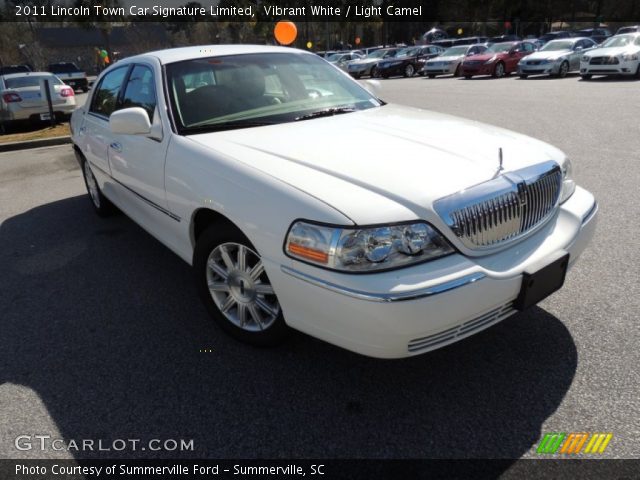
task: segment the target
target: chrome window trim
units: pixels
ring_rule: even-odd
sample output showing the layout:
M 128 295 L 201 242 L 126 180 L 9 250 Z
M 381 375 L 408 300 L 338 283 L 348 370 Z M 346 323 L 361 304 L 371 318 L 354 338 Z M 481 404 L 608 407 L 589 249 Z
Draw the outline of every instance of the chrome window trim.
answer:
M 404 292 L 394 293 L 378 293 L 362 291 L 344 287 L 299 271 L 289 267 L 281 265 L 282 272 L 298 279 L 327 290 L 361 300 L 385 303 L 412 300 L 428 297 L 456 289 L 476 282 L 486 277 L 484 273 L 478 272 L 466 275 L 452 280 L 428 287 L 418 289 Z

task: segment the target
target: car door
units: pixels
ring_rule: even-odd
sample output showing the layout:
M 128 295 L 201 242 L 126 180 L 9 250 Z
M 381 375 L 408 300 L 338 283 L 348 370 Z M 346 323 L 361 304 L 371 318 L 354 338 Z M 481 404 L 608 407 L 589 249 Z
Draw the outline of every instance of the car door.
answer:
M 121 88 L 129 68 L 128 64 L 110 71 L 103 76 L 92 95 L 89 109 L 85 112 L 83 121 L 79 131 L 79 142 L 85 156 L 91 164 L 107 175 L 112 175 L 109 163 L 109 146 L 112 142 L 112 135 L 109 128 L 108 118 L 116 109 Z
M 141 107 L 147 114 L 152 127 L 150 134 L 144 135 L 113 134 L 109 149 L 109 160 L 113 178 L 141 201 L 163 213 L 168 213 L 164 184 L 164 166 L 169 137 L 166 133 L 158 107 L 157 94 L 160 85 L 158 81 L 159 70 L 155 70 L 153 65 L 137 63 L 130 69 L 118 103 L 117 110 L 135 107 Z M 156 212 L 146 210 L 153 216 Z M 141 212 L 145 212 L 144 207 Z

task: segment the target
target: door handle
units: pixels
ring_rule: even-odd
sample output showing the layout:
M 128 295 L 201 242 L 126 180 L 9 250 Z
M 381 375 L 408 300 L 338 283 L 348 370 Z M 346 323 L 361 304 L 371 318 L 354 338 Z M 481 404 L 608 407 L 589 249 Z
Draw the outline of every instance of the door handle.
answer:
M 110 148 L 119 153 L 123 152 L 122 151 L 122 145 L 118 142 L 114 142 L 110 144 Z

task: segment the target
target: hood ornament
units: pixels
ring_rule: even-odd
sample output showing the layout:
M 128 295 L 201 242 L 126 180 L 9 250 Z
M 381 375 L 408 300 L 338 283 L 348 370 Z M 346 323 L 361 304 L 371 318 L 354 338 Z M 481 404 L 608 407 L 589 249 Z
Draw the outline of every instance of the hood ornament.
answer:
M 495 175 L 491 178 L 496 178 L 500 173 L 500 172 L 504 170 L 503 163 L 503 151 L 501 147 L 499 147 L 498 158 L 499 156 L 499 164 L 498 168 L 494 174 Z

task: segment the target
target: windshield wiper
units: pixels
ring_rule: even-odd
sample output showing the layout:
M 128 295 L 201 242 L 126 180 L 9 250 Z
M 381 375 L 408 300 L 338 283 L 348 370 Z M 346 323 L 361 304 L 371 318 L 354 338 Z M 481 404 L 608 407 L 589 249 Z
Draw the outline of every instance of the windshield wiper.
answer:
M 195 134 L 205 132 L 211 132 L 245 128 L 273 125 L 276 123 L 271 122 L 249 121 L 228 121 L 230 122 L 212 123 L 206 123 L 188 127 L 183 130 L 184 134 Z
M 341 114 L 354 112 L 357 110 L 352 107 L 335 107 L 321 110 L 300 116 L 295 118 L 295 121 L 298 121 L 311 119 L 331 116 Z

